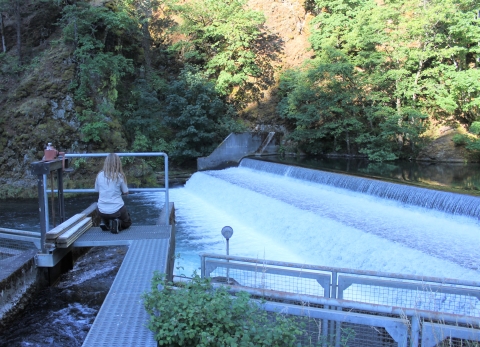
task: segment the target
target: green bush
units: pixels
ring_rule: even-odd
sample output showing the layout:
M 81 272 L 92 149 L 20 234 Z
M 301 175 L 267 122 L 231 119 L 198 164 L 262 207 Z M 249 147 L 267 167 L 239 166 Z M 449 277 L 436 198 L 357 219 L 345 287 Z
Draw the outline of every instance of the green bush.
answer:
M 453 143 L 454 141 L 455 146 L 464 146 L 466 145 L 468 141 L 468 137 L 466 135 L 462 134 L 455 134 L 452 139 Z
M 213 288 L 209 279 L 203 279 L 195 274 L 193 279 L 182 287 L 174 287 L 166 281 L 165 275 L 156 272 L 152 281 L 151 293 L 144 293 L 144 304 L 151 317 L 148 326 L 155 334 L 155 338 L 160 346 L 190 346 L 205 347 L 236 346 L 240 347 L 255 346 L 296 346 L 296 339 L 302 333 L 297 322 L 280 314 L 272 315 L 261 309 L 258 304 L 251 300 L 248 293 L 242 292 L 233 298 L 225 287 Z

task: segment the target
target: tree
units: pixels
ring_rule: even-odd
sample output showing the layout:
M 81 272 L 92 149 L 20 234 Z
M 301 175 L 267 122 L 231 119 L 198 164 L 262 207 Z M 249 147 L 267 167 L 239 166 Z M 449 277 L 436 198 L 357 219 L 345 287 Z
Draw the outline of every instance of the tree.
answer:
M 352 79 L 357 87 L 348 89 L 357 96 L 348 99 L 356 102 L 359 110 L 355 118 L 364 126 L 356 140 L 360 153 L 366 154 L 372 159 L 393 159 L 405 153 L 415 154 L 418 149 L 427 116 L 440 121 L 454 120 L 469 124 L 479 116 L 480 77 L 476 61 L 478 57 L 480 39 L 476 3 L 470 0 L 432 0 L 421 3 L 411 0 L 389 0 L 381 3 L 370 0 L 316 0 L 308 4 L 317 15 L 312 22 L 311 44 L 319 57 L 327 51 L 336 51 L 343 57 L 342 64 L 348 63 L 352 68 Z M 320 137 L 323 125 L 313 133 Z M 313 83 L 314 90 L 324 86 Z M 335 137 L 333 143 L 336 148 Z
M 2 50 L 4 54 L 6 52 L 5 35 L 5 30 L 4 23 L 3 14 L 0 10 L 0 28 L 2 40 Z
M 171 7 L 174 13 L 180 16 L 183 20 L 178 29 L 186 38 L 175 45 L 171 48 L 180 54 L 184 62 L 200 66 L 207 76 L 215 81 L 216 90 L 223 95 L 231 95 L 235 89 L 248 87 L 250 80 L 261 75 L 261 71 L 256 63 L 255 42 L 261 36 L 260 27 L 266 19 L 262 13 L 244 8 L 247 0 L 193 0 L 180 5 L 172 3 Z
M 75 100 L 80 109 L 78 116 L 82 123 L 82 134 L 85 142 L 95 142 L 99 143 L 108 138 L 110 133 L 109 129 L 115 125 L 112 120 L 118 117 L 119 113 L 115 106 L 118 96 L 118 86 L 127 73 L 133 73 L 133 63 L 131 59 L 126 58 L 127 53 L 121 49 L 129 50 L 122 45 L 123 36 L 130 37 L 138 34 L 136 23 L 124 11 L 115 11 L 105 7 L 96 7 L 80 2 L 78 4 L 65 6 L 62 19 L 64 39 L 66 43 L 72 43 L 75 48 L 74 54 L 77 64 L 77 75 L 71 86 L 74 91 Z
M 3 49 L 5 53 L 6 51 L 4 33 L 3 20 L 3 16 L 2 12 L 6 12 L 15 17 L 15 21 L 16 39 L 16 43 L 18 62 L 19 65 L 22 65 L 23 61 L 22 50 L 22 31 L 21 4 L 21 0 L 0 0 L 0 13 L 2 29 L 2 37 Z
M 303 69 L 291 71 L 283 75 L 281 79 L 279 89 L 283 97 L 278 107 L 278 113 L 289 120 L 294 127 L 290 137 L 298 143 L 301 149 L 311 154 L 319 154 L 327 152 L 345 152 L 349 155 L 358 153 L 356 146 L 356 137 L 365 130 L 362 118 L 365 111 L 362 107 L 362 96 L 355 79 L 353 66 L 345 60 L 337 50 L 330 50 L 310 64 L 306 65 Z
M 141 43 L 143 51 L 143 55 L 145 60 L 145 67 L 147 71 L 147 79 L 152 67 L 152 47 L 154 44 L 154 38 L 152 37 L 152 33 L 154 34 L 156 39 L 161 36 L 161 32 L 166 30 L 166 26 L 171 23 L 168 17 L 168 11 L 164 0 L 123 0 L 123 4 L 131 17 L 137 21 L 142 34 L 141 39 Z
M 171 82 L 166 93 L 163 117 L 166 123 L 172 130 L 172 137 L 168 139 L 174 148 L 171 154 L 181 161 L 186 161 L 210 154 L 221 142 L 229 132 L 243 130 L 242 126 L 234 121 L 236 114 L 233 108 L 224 102 L 216 90 L 214 84 L 208 81 L 198 68 L 187 66 L 180 74 L 179 79 Z

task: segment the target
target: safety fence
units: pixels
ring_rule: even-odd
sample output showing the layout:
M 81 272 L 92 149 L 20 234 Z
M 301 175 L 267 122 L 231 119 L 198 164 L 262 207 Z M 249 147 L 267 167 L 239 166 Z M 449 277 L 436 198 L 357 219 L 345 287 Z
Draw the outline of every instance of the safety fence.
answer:
M 49 254 L 51 250 L 47 250 L 47 234 L 50 230 L 50 223 L 49 208 L 56 212 L 61 222 L 65 222 L 64 194 L 69 193 L 95 193 L 94 188 L 86 189 L 64 189 L 63 185 L 63 173 L 67 169 L 69 161 L 78 159 L 83 160 L 86 158 L 101 158 L 105 157 L 110 153 L 62 153 L 62 156 L 52 160 L 35 162 L 31 163 L 31 168 L 32 174 L 37 175 L 38 195 L 38 206 L 40 226 L 40 231 L 29 231 L 5 228 L 0 227 L 0 261 L 9 260 L 29 249 L 34 248 L 40 249 L 42 254 Z M 116 153 L 121 157 L 163 157 L 164 161 L 164 187 L 158 188 L 129 188 L 129 192 L 163 192 L 165 201 L 164 206 L 164 215 L 169 216 L 169 207 L 170 209 L 169 196 L 168 155 L 162 152 L 146 152 L 142 153 Z M 58 187 L 54 190 L 53 175 L 50 189 L 47 188 L 48 181 L 46 176 L 51 174 L 56 172 L 56 178 Z M 58 206 L 56 210 L 53 205 L 53 200 L 49 206 L 48 194 L 57 194 L 57 200 Z
M 241 257 L 210 254 L 201 254 L 201 277 L 210 277 L 214 283 L 228 284 L 232 292 L 247 291 L 255 298 L 265 298 L 264 308 L 269 311 L 280 312 L 291 315 L 304 322 L 306 327 L 300 342 L 303 346 L 351 346 L 420 346 L 424 347 L 445 346 L 470 346 L 480 347 L 480 286 L 478 282 L 415 276 L 309 265 Z

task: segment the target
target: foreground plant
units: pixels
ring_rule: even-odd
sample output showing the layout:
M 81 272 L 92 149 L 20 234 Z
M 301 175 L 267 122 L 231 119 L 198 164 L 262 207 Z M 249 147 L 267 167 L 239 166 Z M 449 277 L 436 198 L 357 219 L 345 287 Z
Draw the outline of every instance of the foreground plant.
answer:
M 229 346 L 245 347 L 250 346 L 295 346 L 297 338 L 301 333 L 297 322 L 281 314 L 272 315 L 262 310 L 256 302 L 251 300 L 248 293 L 242 292 L 233 297 L 228 293 L 225 287 L 213 288 L 209 279 L 203 279 L 195 274 L 193 279 L 182 287 L 173 287 L 172 283 L 167 282 L 164 274 L 156 272 L 152 281 L 151 292 L 143 295 L 146 310 L 151 315 L 148 326 L 154 333 L 159 346 L 196 346 L 200 347 Z

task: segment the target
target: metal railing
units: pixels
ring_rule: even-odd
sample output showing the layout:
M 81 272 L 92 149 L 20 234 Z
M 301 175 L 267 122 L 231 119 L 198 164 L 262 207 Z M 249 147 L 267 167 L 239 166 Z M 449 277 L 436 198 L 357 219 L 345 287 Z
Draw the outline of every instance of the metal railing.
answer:
M 169 209 L 169 198 L 168 163 L 168 154 L 161 152 L 147 152 L 143 153 L 115 153 L 120 157 L 147 157 L 164 156 L 164 177 L 164 188 L 129 188 L 129 192 L 137 192 L 152 191 L 165 192 L 165 204 L 166 214 L 168 217 Z M 75 153 L 68 153 L 64 155 L 66 159 L 70 158 L 99 157 L 106 157 L 110 153 L 83 153 L 79 154 Z M 63 189 L 63 193 L 95 193 L 95 189 Z M 48 193 L 45 184 L 45 195 Z M 56 189 L 54 192 L 58 192 Z
M 406 346 L 405 331 L 409 332 L 408 339 L 413 346 L 430 346 L 441 345 L 442 339 L 451 338 L 480 341 L 480 282 L 416 276 L 291 263 L 268 260 L 211 254 L 201 254 L 201 277 L 211 277 L 214 281 L 226 283 L 227 270 L 231 292 L 246 291 L 256 296 L 283 303 L 269 304 L 265 307 L 275 306 L 278 310 L 283 306 L 290 314 L 310 317 L 314 323 L 309 336 L 315 335 L 317 341 L 323 341 L 329 346 L 340 346 L 342 333 L 346 327 L 351 328 L 358 333 L 357 338 L 369 336 L 368 330 L 365 325 L 386 333 L 374 338 L 386 339 L 398 346 Z M 378 344 L 371 341 L 365 343 L 357 341 L 352 346 L 373 346 Z M 377 320 L 373 324 L 372 316 Z M 380 346 L 391 345 L 387 343 Z
M 169 214 L 169 189 L 168 166 L 168 154 L 161 152 L 146 152 L 144 153 L 115 153 L 120 157 L 155 157 L 160 156 L 164 157 L 164 188 L 129 188 L 129 192 L 137 192 L 152 191 L 165 192 L 165 203 L 164 207 L 166 210 L 167 221 Z M 67 153 L 64 158 L 72 158 L 95 157 L 106 157 L 110 153 L 83 153 L 79 154 Z M 63 193 L 94 193 L 96 189 L 63 189 Z
M 48 193 L 58 193 L 58 197 L 59 213 L 61 222 L 65 222 L 64 193 L 94 193 L 95 189 L 63 189 L 63 168 L 65 159 L 91 157 L 106 157 L 110 153 L 79 153 L 81 154 L 66 153 L 63 158 L 59 158 L 51 161 L 42 161 L 32 163 L 32 172 L 38 176 L 38 187 L 39 205 L 41 249 L 43 254 L 47 252 L 45 245 L 45 235 L 49 230 L 48 197 Z M 169 193 L 168 170 L 168 157 L 166 153 L 160 152 L 146 152 L 144 153 L 115 153 L 121 157 L 147 157 L 164 156 L 164 161 L 165 179 L 164 188 L 129 188 L 129 192 L 156 191 L 165 192 L 165 199 L 164 208 L 168 224 L 169 218 Z M 58 189 L 54 190 L 52 185 L 52 189 L 48 192 L 47 185 L 47 174 L 57 171 Z

